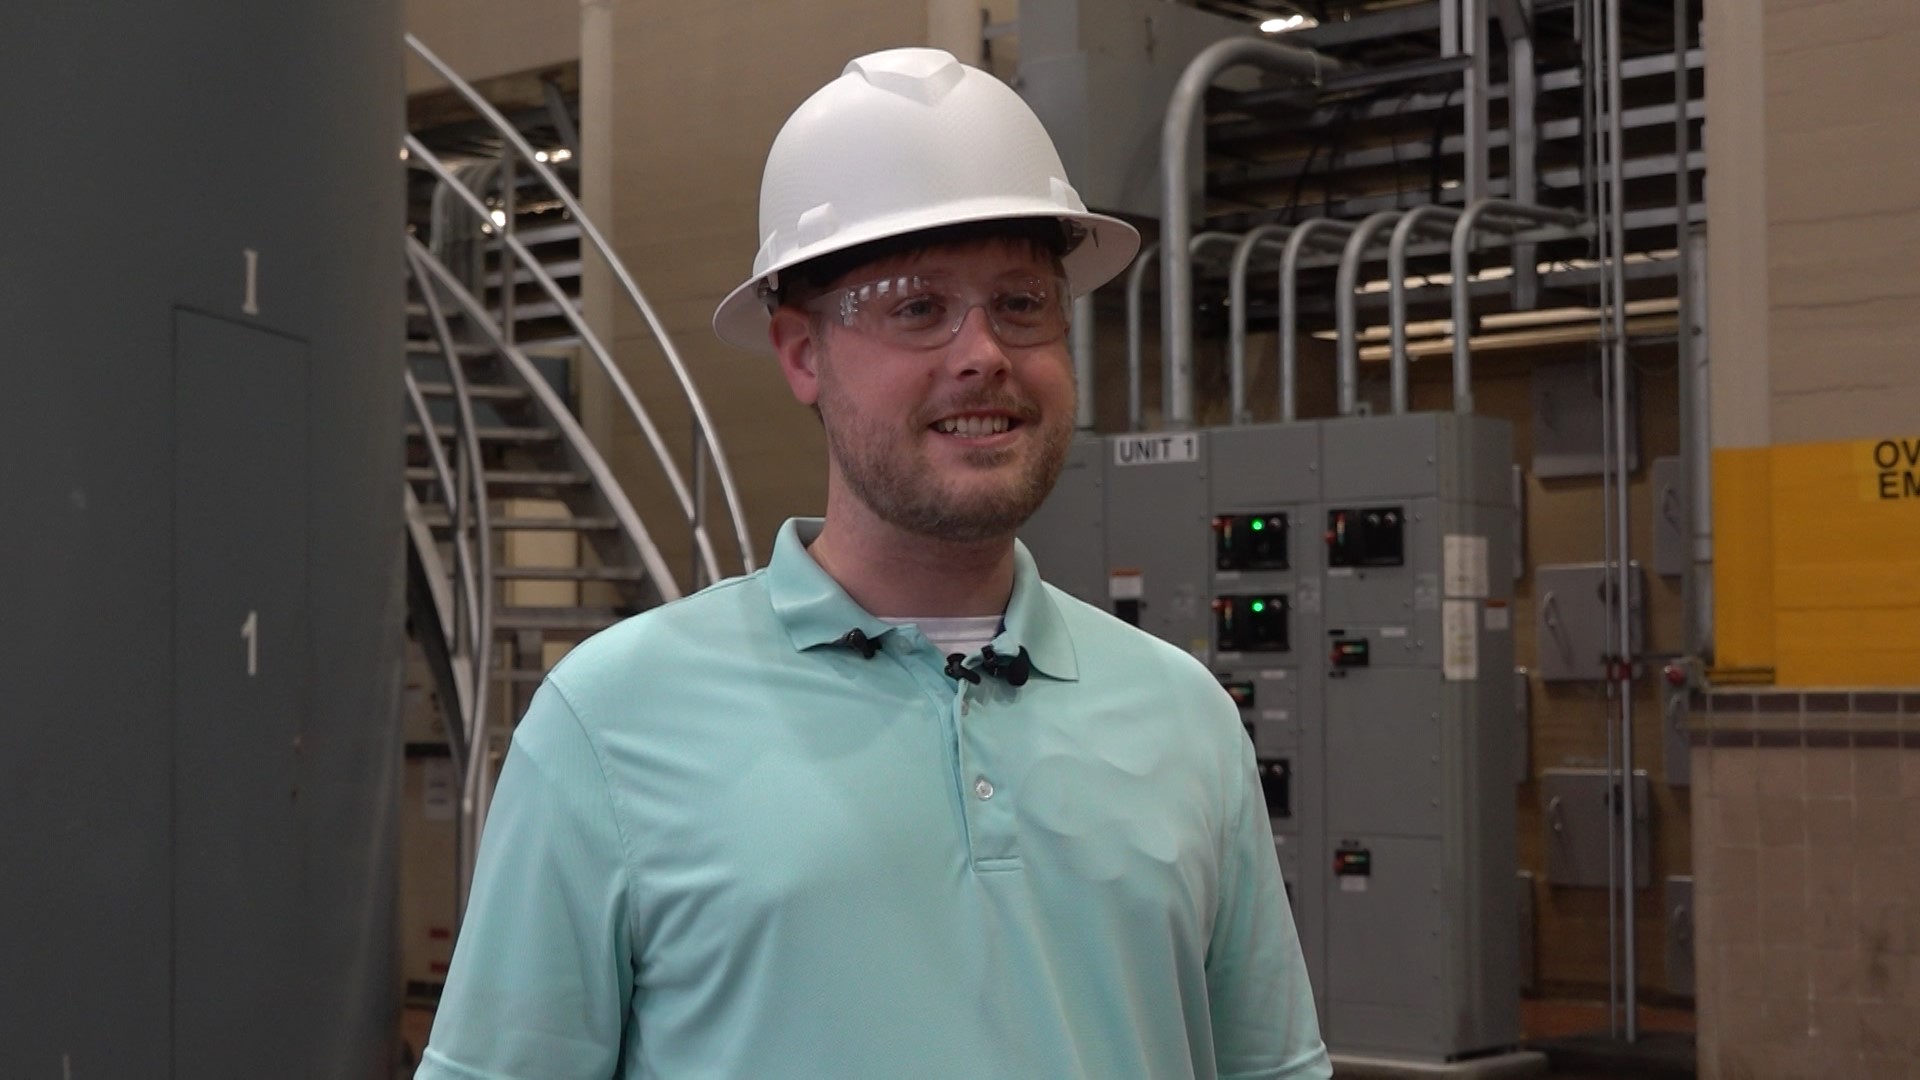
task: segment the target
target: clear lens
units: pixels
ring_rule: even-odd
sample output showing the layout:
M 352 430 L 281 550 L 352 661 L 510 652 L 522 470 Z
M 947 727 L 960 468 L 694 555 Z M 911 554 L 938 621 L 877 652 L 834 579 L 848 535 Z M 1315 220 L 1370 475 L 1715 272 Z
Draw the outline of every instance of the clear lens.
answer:
M 952 341 L 973 308 L 984 308 L 996 338 L 1009 347 L 1029 347 L 1055 342 L 1065 337 L 1071 312 L 1067 284 L 1063 279 L 1019 276 L 1004 278 L 990 284 L 935 277 L 909 275 L 870 282 L 829 292 L 805 306 L 817 315 L 830 312 L 847 328 L 900 347 L 933 349 Z

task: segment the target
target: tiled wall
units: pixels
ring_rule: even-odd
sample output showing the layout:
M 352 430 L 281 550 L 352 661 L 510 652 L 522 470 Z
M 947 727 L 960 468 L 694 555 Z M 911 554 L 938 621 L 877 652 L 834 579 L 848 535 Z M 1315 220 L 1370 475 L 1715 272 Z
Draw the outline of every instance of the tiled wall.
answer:
M 1920 693 L 1716 693 L 1696 703 L 1693 731 L 1695 914 L 1700 1077 L 1727 1080 L 1836 1076 L 1872 1080 L 1920 1076 Z

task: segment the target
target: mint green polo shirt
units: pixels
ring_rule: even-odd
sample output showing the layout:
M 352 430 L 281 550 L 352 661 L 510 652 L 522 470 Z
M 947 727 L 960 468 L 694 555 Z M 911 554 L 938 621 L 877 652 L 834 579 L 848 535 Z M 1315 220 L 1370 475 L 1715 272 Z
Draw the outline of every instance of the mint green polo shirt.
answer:
M 788 521 L 769 567 L 628 620 L 580 645 L 551 673 L 515 733 L 485 830 L 473 894 L 419 1078 L 895 1079 L 1327 1078 L 1330 1074 L 1247 740 L 1229 697 L 1192 657 L 1042 583 L 1023 547 L 997 653 L 1029 652 L 1033 675 L 1023 687 L 948 678 L 943 657 L 911 626 L 893 627 L 858 607 L 804 550 L 819 522 Z M 870 660 L 837 643 L 856 627 L 882 646 Z

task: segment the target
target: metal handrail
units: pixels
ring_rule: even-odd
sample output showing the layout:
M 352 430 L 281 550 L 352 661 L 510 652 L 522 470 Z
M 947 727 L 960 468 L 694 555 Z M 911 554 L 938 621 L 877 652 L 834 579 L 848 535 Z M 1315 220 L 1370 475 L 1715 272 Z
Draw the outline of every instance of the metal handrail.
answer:
M 408 268 L 418 285 L 448 372 L 456 408 L 455 435 L 461 454 L 460 478 L 472 481 L 470 490 L 463 485 L 459 501 L 448 500 L 457 552 L 466 542 L 467 515 L 472 511 L 476 572 L 466 579 L 467 610 L 472 613 L 471 687 L 463 718 L 465 755 L 462 760 L 460 829 L 457 838 L 456 913 L 463 916 L 478 854 L 479 839 L 489 803 L 487 762 L 490 754 L 489 697 L 493 661 L 492 542 L 491 518 L 482 457 L 470 392 L 458 350 L 436 291 L 418 253 L 407 250 Z M 430 415 L 422 415 L 423 439 L 438 457 L 440 451 L 438 436 Z M 406 378 L 418 412 L 426 405 L 410 370 Z
M 627 297 L 644 318 L 687 399 L 698 437 L 704 441 L 731 517 L 744 570 L 754 570 L 753 550 L 736 484 L 706 407 L 663 325 L 626 268 L 570 189 L 539 157 L 518 130 L 481 95 L 411 33 L 405 36 L 406 44 L 497 130 L 569 211 L 582 233 L 600 254 Z M 637 421 L 643 412 L 629 382 L 604 351 L 595 351 L 595 358 Z M 691 496 L 683 494 L 682 505 L 710 564 L 715 578 L 719 575 L 705 532 L 695 517 Z M 677 478 L 679 473 L 662 449 L 656 448 L 666 472 Z M 562 311 L 573 312 L 571 303 L 562 302 Z M 684 492 L 684 482 L 675 482 L 677 493 Z
M 714 579 L 719 577 L 718 562 L 687 483 L 674 463 L 661 433 L 628 384 L 621 382 L 618 387 L 631 415 L 635 418 L 662 468 L 688 522 L 703 564 Z M 500 236 L 507 248 L 551 298 L 603 369 L 616 370 L 610 353 L 574 307 L 571 299 L 511 229 L 501 228 Z M 451 191 L 483 220 L 489 218 L 485 202 L 413 135 L 404 137 L 410 155 L 425 165 Z M 508 327 L 507 341 L 513 337 Z
M 519 347 L 510 342 L 485 307 L 415 237 L 407 237 L 407 245 L 460 308 L 508 361 L 589 475 L 602 497 L 606 499 L 619 527 L 639 553 L 651 581 L 664 602 L 678 599 L 681 594 L 654 541 L 624 492 L 565 403 Z
M 1230 426 L 1250 422 L 1251 416 L 1246 407 L 1247 347 L 1247 276 L 1256 248 L 1284 252 L 1284 243 L 1280 240 L 1291 232 L 1291 226 L 1268 224 L 1252 229 L 1241 239 L 1235 250 L 1230 276 L 1229 320 L 1230 324 Z

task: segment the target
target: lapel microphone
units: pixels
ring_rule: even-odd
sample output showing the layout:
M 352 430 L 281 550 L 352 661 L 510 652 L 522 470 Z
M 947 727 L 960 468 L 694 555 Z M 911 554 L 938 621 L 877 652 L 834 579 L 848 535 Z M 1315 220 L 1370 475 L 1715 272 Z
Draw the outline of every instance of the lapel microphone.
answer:
M 878 642 L 871 639 L 860 629 L 856 628 L 851 630 L 834 644 L 857 651 L 863 659 L 872 659 L 880 649 Z
M 1023 646 L 1019 648 L 1017 655 L 1009 657 L 995 652 L 990 644 L 982 647 L 983 668 L 988 674 L 1004 680 L 1012 687 L 1021 687 L 1029 680 L 1031 664 L 1027 651 Z
M 958 653 L 948 655 L 945 670 L 945 674 L 950 678 L 966 681 L 976 685 L 980 684 L 982 680 L 978 672 L 965 666 L 965 654 Z

